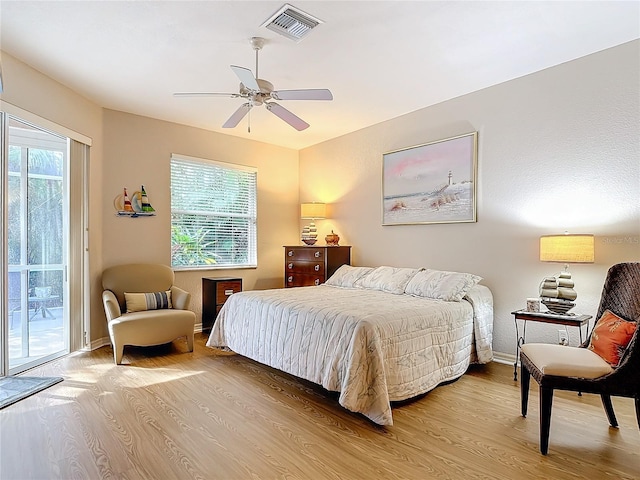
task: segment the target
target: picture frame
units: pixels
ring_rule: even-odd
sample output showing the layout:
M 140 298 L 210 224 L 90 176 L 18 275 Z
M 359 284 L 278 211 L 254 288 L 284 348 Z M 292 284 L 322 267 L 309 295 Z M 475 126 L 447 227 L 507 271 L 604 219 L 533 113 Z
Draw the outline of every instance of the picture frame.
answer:
M 477 152 L 478 131 L 388 152 L 383 154 L 382 195 L 382 225 L 399 225 L 476 222 Z

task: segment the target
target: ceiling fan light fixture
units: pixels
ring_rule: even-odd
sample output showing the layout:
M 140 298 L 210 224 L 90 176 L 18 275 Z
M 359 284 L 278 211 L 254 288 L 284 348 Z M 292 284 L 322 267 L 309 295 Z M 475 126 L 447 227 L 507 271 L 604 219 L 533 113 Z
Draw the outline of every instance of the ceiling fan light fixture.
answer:
M 301 40 L 314 28 L 318 25 L 325 22 L 289 4 L 285 4 L 272 16 L 264 22 L 261 26 L 277 33 L 297 42 Z

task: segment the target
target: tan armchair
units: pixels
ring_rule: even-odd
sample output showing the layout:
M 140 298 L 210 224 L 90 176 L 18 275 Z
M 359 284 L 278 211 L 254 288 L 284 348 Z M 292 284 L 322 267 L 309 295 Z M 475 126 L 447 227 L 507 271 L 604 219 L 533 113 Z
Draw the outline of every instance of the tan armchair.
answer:
M 157 264 L 129 264 L 107 268 L 102 274 L 102 285 L 104 289 L 102 297 L 108 324 L 109 333 L 113 347 L 115 363 L 121 364 L 125 345 L 148 346 L 165 344 L 181 337 L 186 337 L 188 349 L 193 352 L 195 314 L 188 309 L 191 294 L 173 285 L 175 273 L 169 266 Z M 125 293 L 150 293 L 170 291 L 172 308 L 146 310 L 127 313 Z

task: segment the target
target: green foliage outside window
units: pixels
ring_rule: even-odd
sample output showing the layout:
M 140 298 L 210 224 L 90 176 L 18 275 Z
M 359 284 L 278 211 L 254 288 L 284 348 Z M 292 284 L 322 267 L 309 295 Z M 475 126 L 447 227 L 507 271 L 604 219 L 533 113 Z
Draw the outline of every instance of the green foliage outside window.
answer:
M 173 267 L 231 267 L 256 265 L 256 201 L 257 177 L 255 169 L 242 166 L 182 157 L 174 155 L 171 160 L 171 254 Z
M 64 161 L 63 152 L 57 151 L 9 145 L 8 212 L 8 265 L 20 265 L 37 266 L 63 263 L 64 228 L 63 221 L 63 167 Z M 62 296 L 62 271 L 58 270 L 41 271 L 35 268 L 29 275 L 29 290 L 45 285 L 53 287 L 53 295 Z M 22 238 L 24 228 L 26 236 Z

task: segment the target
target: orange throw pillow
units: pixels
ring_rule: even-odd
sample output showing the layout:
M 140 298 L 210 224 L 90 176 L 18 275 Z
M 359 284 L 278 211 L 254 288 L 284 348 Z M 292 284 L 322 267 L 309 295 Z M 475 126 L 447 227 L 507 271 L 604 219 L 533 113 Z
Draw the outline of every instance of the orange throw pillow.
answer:
M 588 348 L 605 360 L 613 367 L 617 367 L 623 354 L 631 339 L 637 327 L 637 323 L 625 320 L 608 310 L 606 310 L 596 324 L 593 330 Z

